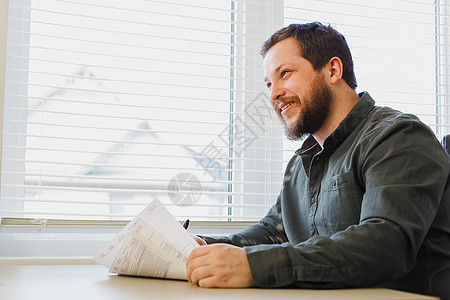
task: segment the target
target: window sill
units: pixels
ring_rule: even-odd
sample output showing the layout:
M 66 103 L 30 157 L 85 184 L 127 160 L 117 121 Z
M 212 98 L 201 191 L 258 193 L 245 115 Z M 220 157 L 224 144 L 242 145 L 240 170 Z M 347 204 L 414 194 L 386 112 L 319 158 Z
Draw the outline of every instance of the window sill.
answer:
M 0 257 L 0 265 L 12 266 L 33 265 L 97 265 L 98 263 L 93 258 L 77 257 Z
M 0 226 L 0 258 L 11 258 L 22 259 L 43 258 L 41 259 L 67 258 L 92 259 L 125 225 L 119 226 L 89 226 L 85 225 L 81 226 L 76 226 L 73 224 L 48 224 L 44 227 L 29 223 L 28 225 L 4 225 Z M 209 235 L 229 235 L 247 227 L 255 223 L 247 222 L 191 222 L 188 232 L 192 234 Z

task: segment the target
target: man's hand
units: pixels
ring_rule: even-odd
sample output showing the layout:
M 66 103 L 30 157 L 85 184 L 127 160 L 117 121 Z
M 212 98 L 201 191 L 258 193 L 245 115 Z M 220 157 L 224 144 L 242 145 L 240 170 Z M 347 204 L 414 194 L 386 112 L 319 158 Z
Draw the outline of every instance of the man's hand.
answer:
M 248 287 L 252 286 L 252 277 L 245 250 L 241 248 L 227 244 L 213 244 L 196 248 L 191 253 L 186 262 L 187 274 L 188 281 L 203 287 Z
M 201 246 L 203 246 L 207 245 L 206 241 L 203 239 L 197 236 L 193 235 L 192 234 L 192 238 Z

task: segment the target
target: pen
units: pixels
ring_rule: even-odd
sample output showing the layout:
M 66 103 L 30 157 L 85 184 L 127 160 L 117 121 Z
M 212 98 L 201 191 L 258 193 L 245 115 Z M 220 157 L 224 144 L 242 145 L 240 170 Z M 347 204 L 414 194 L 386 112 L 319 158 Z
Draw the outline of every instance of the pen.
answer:
M 183 224 L 183 226 L 182 224 L 183 228 L 187 230 L 189 225 L 189 219 L 186 219 Z

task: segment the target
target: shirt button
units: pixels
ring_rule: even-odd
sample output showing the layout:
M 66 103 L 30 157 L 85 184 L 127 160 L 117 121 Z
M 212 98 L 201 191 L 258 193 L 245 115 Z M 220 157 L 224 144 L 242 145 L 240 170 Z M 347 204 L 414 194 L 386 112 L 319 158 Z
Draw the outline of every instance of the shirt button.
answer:
M 332 188 L 336 188 L 337 184 L 336 180 L 333 180 L 332 184 Z
M 314 195 L 311 199 L 311 204 L 315 204 L 316 202 L 316 198 Z

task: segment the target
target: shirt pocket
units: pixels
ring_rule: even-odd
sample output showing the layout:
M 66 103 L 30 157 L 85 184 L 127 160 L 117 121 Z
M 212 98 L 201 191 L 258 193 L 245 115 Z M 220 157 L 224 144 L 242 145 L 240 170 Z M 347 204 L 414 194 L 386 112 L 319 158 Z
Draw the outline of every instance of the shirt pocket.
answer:
M 358 224 L 360 219 L 362 195 L 361 190 L 355 179 L 353 172 L 346 172 L 325 178 L 322 182 L 322 196 L 319 201 L 316 218 L 316 222 L 319 234 L 329 236 L 339 231 L 341 231 L 352 225 Z

